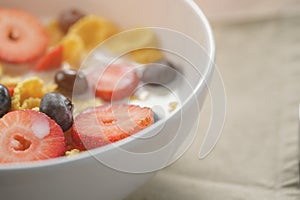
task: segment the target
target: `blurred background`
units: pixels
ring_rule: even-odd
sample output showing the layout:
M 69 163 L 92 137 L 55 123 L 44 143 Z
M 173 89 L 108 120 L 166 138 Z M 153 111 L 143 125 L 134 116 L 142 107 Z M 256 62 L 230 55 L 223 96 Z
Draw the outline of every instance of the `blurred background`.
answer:
M 219 21 L 226 21 L 231 20 L 235 21 L 252 20 L 258 20 L 262 18 L 283 17 L 300 15 L 300 0 L 224 0 L 220 1 L 216 0 L 195 0 L 205 13 L 212 22 Z
M 198 155 L 203 138 L 208 126 L 211 108 L 210 99 L 208 98 L 201 113 L 200 128 L 198 136 L 187 152 L 175 163 L 157 174 L 151 181 L 131 195 L 125 200 L 180 200 L 184 199 L 193 200 L 255 200 L 260 199 L 269 200 L 300 200 L 299 169 L 299 143 L 298 110 L 300 99 L 300 0 L 195 0 L 207 16 L 212 26 L 215 37 L 217 50 L 216 65 L 223 79 L 227 97 L 227 112 L 225 125 L 220 140 L 210 155 L 201 161 Z

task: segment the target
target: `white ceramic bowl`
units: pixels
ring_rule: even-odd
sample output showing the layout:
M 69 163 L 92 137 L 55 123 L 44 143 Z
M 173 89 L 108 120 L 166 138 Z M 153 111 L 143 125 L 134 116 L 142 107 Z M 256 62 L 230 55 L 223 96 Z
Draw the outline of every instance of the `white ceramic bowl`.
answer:
M 197 127 L 199 113 L 206 94 L 206 83 L 210 81 L 213 72 L 214 42 L 210 27 L 204 15 L 194 2 L 189 0 L 154 0 L 150 1 L 132 0 L 84 0 L 54 0 L 48 1 L 28 0 L 24 1 L 16 0 L 2 0 L 0 6 L 22 8 L 44 18 L 56 16 L 60 11 L 70 8 L 78 8 L 90 13 L 105 17 L 112 20 L 122 27 L 127 28 L 139 26 L 159 27 L 164 29 L 156 29 L 160 38 L 162 47 L 174 55 L 169 57 L 181 67 L 182 75 L 181 82 L 170 86 L 170 88 L 180 103 L 180 107 L 166 117 L 134 136 L 113 144 L 74 156 L 54 159 L 31 164 L 20 164 L 16 166 L 0 166 L 0 191 L 1 199 L 18 199 L 45 200 L 62 199 L 67 200 L 86 199 L 103 199 L 108 200 L 121 199 L 140 186 L 158 170 L 170 164 L 180 156 L 188 145 Z

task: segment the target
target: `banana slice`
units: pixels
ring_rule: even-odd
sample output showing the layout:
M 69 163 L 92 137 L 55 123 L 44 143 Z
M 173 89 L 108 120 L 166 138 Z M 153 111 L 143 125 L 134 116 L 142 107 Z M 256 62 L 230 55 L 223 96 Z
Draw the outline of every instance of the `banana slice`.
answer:
M 84 44 L 85 49 L 88 51 L 92 50 L 94 48 L 99 44 L 111 36 L 117 33 L 118 31 L 117 27 L 112 23 L 103 18 L 97 17 L 99 16 L 90 15 L 80 19 L 80 20 L 70 27 L 69 32 L 69 33 L 78 35 L 82 40 Z

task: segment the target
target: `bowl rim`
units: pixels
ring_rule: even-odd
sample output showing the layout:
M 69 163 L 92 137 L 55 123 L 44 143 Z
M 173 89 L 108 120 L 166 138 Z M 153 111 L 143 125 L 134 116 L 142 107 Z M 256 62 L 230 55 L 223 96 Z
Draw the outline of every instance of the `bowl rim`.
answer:
M 0 171 L 32 170 L 32 169 L 46 167 L 52 167 L 58 165 L 75 162 L 79 160 L 86 159 L 95 155 L 101 154 L 114 149 L 116 147 L 120 147 L 133 141 L 136 140 L 136 137 L 128 137 L 119 141 L 97 148 L 83 152 L 75 156 L 63 156 L 55 158 L 45 160 L 29 162 L 23 162 L 11 164 L 0 164 Z M 208 64 L 205 69 L 205 71 L 201 80 L 194 89 L 194 93 L 204 90 L 211 79 L 214 71 L 215 51 L 215 42 L 211 26 L 207 18 L 201 9 L 198 5 L 194 0 L 185 0 L 185 3 L 190 6 L 203 24 L 207 35 L 207 39 L 209 49 L 206 53 L 210 59 Z M 160 120 L 149 127 L 137 133 L 136 136 L 141 135 L 141 136 L 154 129 L 157 128 L 165 123 L 177 114 L 178 114 L 179 110 L 171 113 L 169 117 L 164 119 Z M 189 95 L 182 104 L 182 109 L 190 101 L 193 95 Z

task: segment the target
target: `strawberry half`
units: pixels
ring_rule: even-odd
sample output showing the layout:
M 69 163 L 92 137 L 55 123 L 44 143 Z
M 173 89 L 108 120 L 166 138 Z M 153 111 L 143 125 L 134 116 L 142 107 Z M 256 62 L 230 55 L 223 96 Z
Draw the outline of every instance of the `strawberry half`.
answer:
M 100 76 L 98 76 L 92 75 L 91 81 L 92 79 L 93 83 L 92 84 L 96 82 L 95 89 L 95 94 L 99 97 L 105 101 L 116 101 L 121 100 L 132 95 L 132 94 L 139 83 L 139 78 L 136 71 L 135 70 L 132 66 L 122 65 L 109 65 Z
M 37 18 L 29 13 L 21 10 L 0 8 L 0 61 L 17 64 L 22 63 L 27 63 L 35 60 L 44 54 L 47 48 L 48 43 L 49 39 L 45 28 Z
M 0 119 L 0 163 L 14 163 L 41 160 L 58 157 L 64 154 L 65 150 L 65 139 L 64 134 L 61 128 L 52 120 L 43 113 L 31 110 L 19 110 L 10 112 Z
M 74 141 L 76 145 L 82 147 L 79 149 L 91 149 L 105 145 L 110 143 L 115 142 L 134 134 L 147 127 L 154 123 L 153 112 L 150 108 L 144 107 L 144 108 L 134 105 L 106 105 L 102 106 L 88 109 L 79 114 L 74 120 L 72 136 Z
M 53 69 L 60 68 L 63 61 L 63 46 L 61 45 L 57 45 L 59 46 L 54 47 L 44 56 L 40 59 L 35 68 L 35 71 L 44 71 L 51 70 Z

